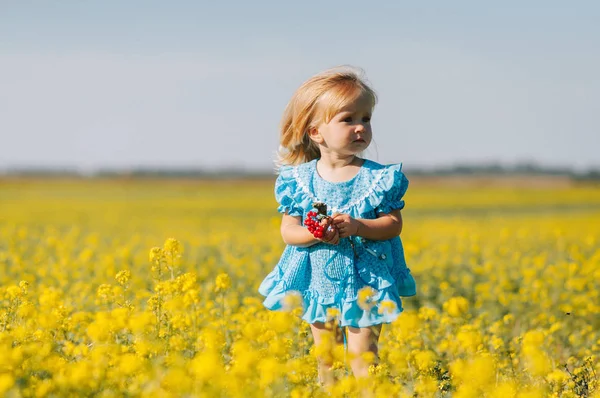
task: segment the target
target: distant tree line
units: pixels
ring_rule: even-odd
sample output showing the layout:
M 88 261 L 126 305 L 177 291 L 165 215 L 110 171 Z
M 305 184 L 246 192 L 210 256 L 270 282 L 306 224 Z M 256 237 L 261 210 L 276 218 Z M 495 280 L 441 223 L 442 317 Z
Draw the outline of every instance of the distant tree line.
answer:
M 46 168 L 22 167 L 14 168 L 0 169 L 0 176 L 11 177 L 67 178 L 180 178 L 203 179 L 266 179 L 274 177 L 274 170 L 261 170 L 237 168 L 209 169 L 193 168 L 151 168 L 145 167 L 117 170 L 101 169 L 91 172 L 82 172 L 76 169 L 68 168 Z M 525 163 L 509 166 L 494 163 L 490 164 L 457 164 L 450 166 L 431 168 L 422 168 L 405 165 L 404 171 L 407 175 L 422 176 L 521 176 L 549 176 L 566 177 L 576 180 L 600 180 L 600 168 L 594 168 L 583 171 L 576 171 L 567 167 L 554 167 L 542 166 L 531 163 Z

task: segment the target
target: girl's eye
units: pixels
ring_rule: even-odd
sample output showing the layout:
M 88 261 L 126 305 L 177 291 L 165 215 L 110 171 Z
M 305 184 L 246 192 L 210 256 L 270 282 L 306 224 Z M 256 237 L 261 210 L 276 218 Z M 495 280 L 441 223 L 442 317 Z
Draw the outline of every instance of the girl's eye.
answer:
M 347 117 L 343 119 L 343 122 L 352 122 L 352 118 L 351 117 Z
M 369 117 L 364 117 L 363 120 L 363 122 L 370 122 L 371 118 Z

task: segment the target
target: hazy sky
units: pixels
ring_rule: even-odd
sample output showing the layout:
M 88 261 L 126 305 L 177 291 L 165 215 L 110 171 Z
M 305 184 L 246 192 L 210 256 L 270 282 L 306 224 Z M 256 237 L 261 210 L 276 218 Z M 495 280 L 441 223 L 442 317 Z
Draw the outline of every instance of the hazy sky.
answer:
M 151 1 L 73 0 L 47 1 L 0 0 L 0 168 L 30 166 L 64 166 L 90 170 L 100 167 L 241 167 L 269 169 L 278 144 L 278 126 L 283 109 L 294 90 L 312 74 L 341 63 L 361 66 L 380 97 L 373 121 L 375 143 L 368 156 L 383 163 L 404 162 L 406 167 L 497 161 L 508 165 L 522 160 L 583 169 L 600 164 L 600 1 L 432 1 L 424 2 L 392 1 Z

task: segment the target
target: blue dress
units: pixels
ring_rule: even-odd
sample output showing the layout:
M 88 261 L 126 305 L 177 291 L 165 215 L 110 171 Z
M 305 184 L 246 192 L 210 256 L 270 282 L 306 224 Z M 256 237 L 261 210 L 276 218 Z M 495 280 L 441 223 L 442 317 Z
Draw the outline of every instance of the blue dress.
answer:
M 327 321 L 327 308 L 338 308 L 340 326 L 365 327 L 394 321 L 403 310 L 400 296 L 412 296 L 416 294 L 415 280 L 406 264 L 402 244 L 399 237 L 381 241 L 368 240 L 360 237 L 342 238 L 337 246 L 321 242 L 305 248 L 287 245 L 275 267 L 260 284 L 259 291 L 265 297 L 264 304 L 270 310 L 282 309 L 282 300 L 289 292 L 297 292 L 303 297 L 303 312 L 302 319 L 310 323 Z M 357 175 L 350 180 L 342 182 L 330 182 L 321 178 L 316 169 L 317 159 L 297 166 L 282 166 L 275 184 L 275 195 L 279 205 L 278 212 L 305 218 L 306 213 L 313 209 L 312 203 L 318 201 L 327 203 L 329 216 L 336 212 L 348 214 L 353 218 L 376 219 L 378 213 L 385 213 L 405 207 L 403 198 L 408 186 L 408 180 L 401 170 L 403 164 L 383 165 L 366 159 Z M 368 286 L 373 289 L 372 302 L 376 304 L 369 308 L 357 302 L 359 290 Z M 390 301 L 396 306 L 386 305 L 380 312 L 380 303 Z

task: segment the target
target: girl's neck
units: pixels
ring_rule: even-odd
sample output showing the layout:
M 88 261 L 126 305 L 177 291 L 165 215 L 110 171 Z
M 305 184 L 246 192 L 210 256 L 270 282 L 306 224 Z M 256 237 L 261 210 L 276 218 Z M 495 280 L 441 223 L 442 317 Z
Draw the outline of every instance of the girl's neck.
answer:
M 328 156 L 323 156 L 322 152 L 322 157 L 317 161 L 316 170 L 320 177 L 325 180 L 333 183 L 349 181 L 356 176 L 365 161 L 355 156 L 343 157 L 337 157 L 333 158 Z
M 348 166 L 360 166 L 363 160 L 354 155 L 346 156 L 340 156 L 340 155 L 324 153 L 322 152 L 319 160 L 318 161 L 321 167 L 326 168 L 330 170 L 338 170 Z

